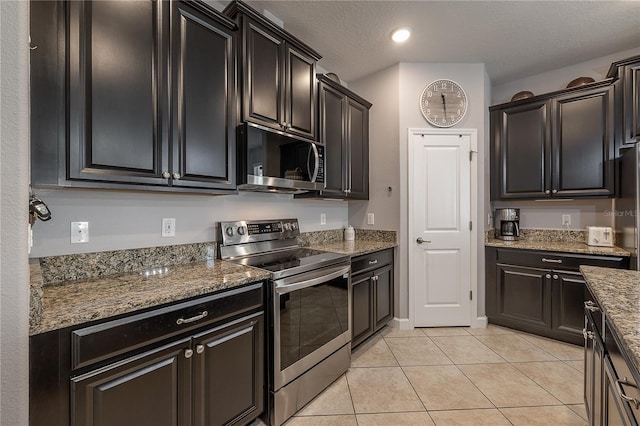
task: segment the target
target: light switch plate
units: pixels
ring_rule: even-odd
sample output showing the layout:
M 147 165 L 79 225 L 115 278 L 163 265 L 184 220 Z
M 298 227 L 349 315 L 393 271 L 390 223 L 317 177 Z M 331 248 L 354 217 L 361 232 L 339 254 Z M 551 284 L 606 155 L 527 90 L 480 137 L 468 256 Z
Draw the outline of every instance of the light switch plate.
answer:
M 85 243 L 89 242 L 89 226 L 88 222 L 71 222 L 71 244 L 80 243 Z
M 320 216 L 320 224 L 322 225 L 326 225 L 326 215 L 325 213 L 321 213 Z
M 374 225 L 374 213 L 368 213 L 367 216 L 367 224 L 370 225 Z

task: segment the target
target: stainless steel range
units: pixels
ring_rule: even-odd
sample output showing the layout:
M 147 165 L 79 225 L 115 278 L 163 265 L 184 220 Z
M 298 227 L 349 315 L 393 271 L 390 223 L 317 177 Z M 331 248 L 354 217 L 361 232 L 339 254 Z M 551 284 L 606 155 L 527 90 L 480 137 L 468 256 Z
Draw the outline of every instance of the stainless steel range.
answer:
M 269 379 L 270 409 L 269 418 L 272 425 L 279 426 L 348 369 L 351 361 L 351 313 L 350 258 L 344 255 L 303 248 L 297 240 L 300 233 L 297 219 L 221 222 L 217 224 L 218 255 L 221 259 L 271 271 L 270 292 L 270 334 L 269 338 L 270 368 Z

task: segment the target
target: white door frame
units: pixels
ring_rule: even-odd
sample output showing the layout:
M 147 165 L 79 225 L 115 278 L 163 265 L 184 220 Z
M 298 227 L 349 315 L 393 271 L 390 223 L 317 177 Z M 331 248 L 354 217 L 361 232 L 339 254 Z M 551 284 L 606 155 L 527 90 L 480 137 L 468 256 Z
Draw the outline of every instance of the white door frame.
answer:
M 478 177 L 477 140 L 477 129 L 449 128 L 445 129 L 425 128 L 408 128 L 407 170 L 408 190 L 407 194 L 408 202 L 408 235 L 406 249 L 406 253 L 412 253 L 414 243 L 413 215 L 413 203 L 414 183 L 412 179 L 413 173 L 413 163 L 410 159 L 415 155 L 413 142 L 413 137 L 417 135 L 438 135 L 447 134 L 468 135 L 470 139 L 471 154 L 470 169 L 470 216 L 473 223 L 473 229 L 470 236 L 470 286 L 473 296 L 471 307 L 471 327 L 486 327 L 486 319 L 478 317 L 478 229 L 484 229 L 483 224 L 478 217 L 478 204 L 477 193 Z M 415 284 L 418 280 L 413 269 L 413 256 L 408 255 L 409 304 L 409 320 L 411 328 L 415 328 L 415 308 L 414 304 Z

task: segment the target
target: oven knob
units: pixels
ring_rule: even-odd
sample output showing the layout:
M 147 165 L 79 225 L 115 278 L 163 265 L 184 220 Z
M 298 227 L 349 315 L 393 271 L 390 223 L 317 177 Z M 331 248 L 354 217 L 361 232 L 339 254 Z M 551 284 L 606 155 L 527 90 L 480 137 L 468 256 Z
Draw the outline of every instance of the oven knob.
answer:
M 245 235 L 246 233 L 246 227 L 244 226 L 239 226 L 237 229 L 237 233 L 240 235 Z
M 227 227 L 225 231 L 226 235 L 230 237 L 232 237 L 234 234 L 233 228 L 231 227 Z
M 292 222 L 291 224 L 291 228 L 294 230 L 298 229 L 298 223 L 296 222 Z
M 286 222 L 283 225 L 285 231 L 290 231 L 291 229 L 291 224 Z

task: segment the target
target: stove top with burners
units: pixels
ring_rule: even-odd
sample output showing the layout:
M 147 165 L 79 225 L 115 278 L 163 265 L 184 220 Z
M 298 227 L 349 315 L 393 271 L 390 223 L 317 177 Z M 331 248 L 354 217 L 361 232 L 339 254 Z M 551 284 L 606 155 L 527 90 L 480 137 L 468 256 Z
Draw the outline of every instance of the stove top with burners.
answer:
M 299 225 L 297 219 L 221 222 L 217 224 L 218 257 L 224 260 L 270 271 L 274 280 L 321 268 L 349 260 L 349 256 L 343 254 L 327 252 L 301 247 L 297 238 L 300 234 Z

